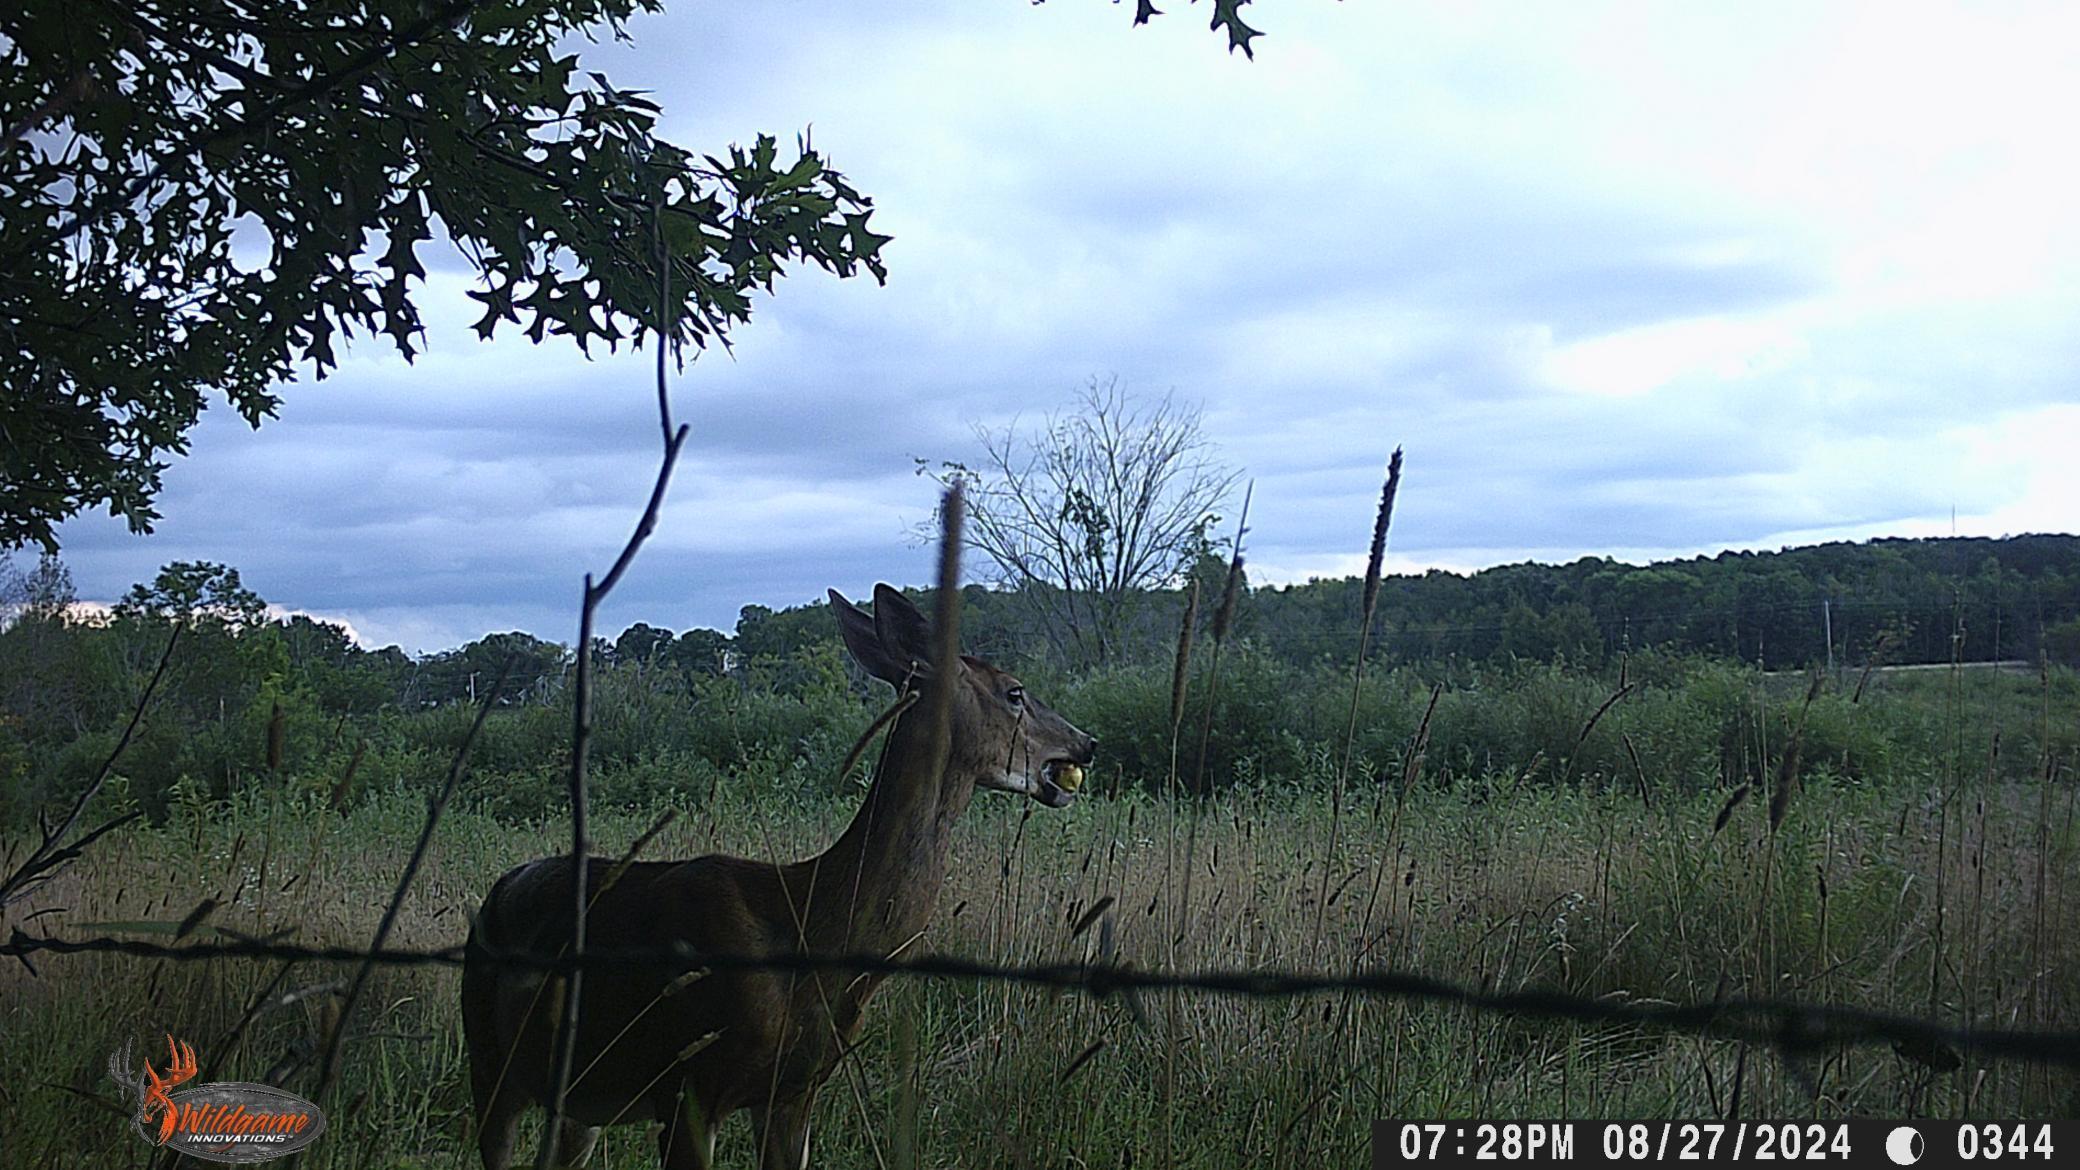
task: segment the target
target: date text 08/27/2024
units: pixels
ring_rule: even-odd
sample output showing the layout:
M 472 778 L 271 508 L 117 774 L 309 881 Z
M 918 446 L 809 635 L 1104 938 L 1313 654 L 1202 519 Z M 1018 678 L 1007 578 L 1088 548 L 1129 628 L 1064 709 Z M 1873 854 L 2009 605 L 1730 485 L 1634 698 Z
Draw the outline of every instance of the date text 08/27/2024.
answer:
M 2080 1149 L 2080 1122 L 1832 1121 L 1606 1121 L 1456 1121 L 1377 1121 L 1373 1123 L 1371 1164 L 1374 1170 L 1403 1170 L 1532 1162 L 1564 1162 L 1589 1165 L 1704 1162 L 1715 1163 L 1820 1163 L 1877 1170 L 1889 1168 L 2048 1164 L 2060 1149 Z

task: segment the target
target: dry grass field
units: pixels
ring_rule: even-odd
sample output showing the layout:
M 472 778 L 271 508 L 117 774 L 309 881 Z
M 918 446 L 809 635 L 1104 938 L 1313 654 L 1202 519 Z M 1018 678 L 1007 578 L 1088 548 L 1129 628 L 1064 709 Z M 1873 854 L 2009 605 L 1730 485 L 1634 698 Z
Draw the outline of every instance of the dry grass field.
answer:
M 1922 1014 L 1967 1027 L 2069 1026 L 2080 1006 L 2080 837 L 2071 780 L 2023 783 L 1958 773 L 1809 780 L 1772 834 L 1764 798 L 1742 801 L 1717 831 L 1726 791 L 1527 783 L 1511 771 L 1419 783 L 1397 814 L 1392 793 L 1366 787 L 1346 795 L 1335 856 L 1327 856 L 1329 786 L 1243 786 L 1204 803 L 1101 790 L 1060 813 L 984 793 L 970 810 L 926 949 L 1000 962 L 1112 961 L 1144 969 L 1416 970 L 1481 990 L 1549 988 L 1590 996 L 1682 1002 L 1760 995 Z M 2080 1115 L 2080 1083 L 2072 1073 L 1970 1058 L 1946 1072 L 1879 1045 L 1792 1059 L 1725 1039 L 1478 1013 L 1454 1006 L 1329 994 L 1283 1000 L 1167 992 L 1094 998 L 996 983 L 892 979 L 877 998 L 862 1045 L 822 1092 L 813 1137 L 818 1166 L 1360 1166 L 1373 1117 L 1962 1116 L 2005 1118 Z M 145 1166 L 104 1066 L 115 1045 L 170 1030 L 194 1044 L 212 1075 L 306 1088 L 346 967 L 47 955 L 0 972 L 0 1101 L 8 1166 Z M 337 815 L 311 797 L 242 798 L 231 807 L 177 808 L 165 825 L 112 836 L 15 919 L 54 934 L 157 937 L 206 897 L 219 904 L 191 941 L 284 931 L 301 943 L 364 945 L 411 850 L 424 803 L 400 791 Z M 454 968 L 379 970 L 351 1031 L 329 1133 L 300 1163 L 311 1168 L 474 1166 Z M 565 827 L 464 811 L 448 815 L 401 915 L 394 946 L 451 947 L 492 877 L 514 862 L 566 847 Z M 844 826 L 856 797 L 780 797 L 721 786 L 683 808 L 645 856 L 686 857 L 714 851 L 788 859 L 816 852 Z M 641 1126 L 607 1131 L 596 1165 L 648 1167 L 655 1148 Z M 599 848 L 618 853 L 653 821 L 656 810 L 625 808 L 597 816 Z M 733 1120 L 722 1133 L 723 1164 L 751 1162 L 749 1126 Z M 1073 927 L 1106 898 L 1107 910 L 1079 935 Z

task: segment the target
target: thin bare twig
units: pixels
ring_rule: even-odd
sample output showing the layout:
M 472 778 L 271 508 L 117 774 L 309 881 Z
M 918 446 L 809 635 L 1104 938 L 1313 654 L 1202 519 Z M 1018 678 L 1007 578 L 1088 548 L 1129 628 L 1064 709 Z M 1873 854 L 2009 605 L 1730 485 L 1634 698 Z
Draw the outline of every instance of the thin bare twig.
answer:
M 360 965 L 346 993 L 319 1062 L 319 1080 L 314 1096 L 323 1099 L 337 1079 L 339 1051 L 353 1011 L 376 964 L 373 957 L 387 942 L 403 902 L 432 843 L 434 833 L 466 770 L 470 752 L 501 692 L 514 662 L 510 654 L 503 662 L 454 758 L 443 786 L 429 800 L 420 834 L 369 946 L 369 957 Z
M 664 444 L 658 471 L 644 513 L 606 575 L 596 583 L 590 574 L 585 576 L 582 594 L 574 699 L 570 781 L 572 840 L 570 856 L 574 919 L 569 953 L 575 958 L 583 957 L 586 945 L 588 822 L 587 763 L 591 730 L 591 670 L 593 627 L 597 607 L 614 588 L 655 527 L 675 465 L 690 430 L 686 424 L 671 425 L 666 356 L 671 330 L 669 253 L 658 267 L 657 399 Z M 581 1009 L 583 967 L 570 970 L 556 1037 L 554 1090 L 551 1097 L 550 1124 L 537 1155 L 537 1170 L 546 1170 L 554 1156 L 555 1136 L 566 1114 L 567 1096 L 574 1068 Z M 662 234 L 653 228 L 655 245 L 663 252 Z
M 75 826 L 86 808 L 101 791 L 114 764 L 126 749 L 140 724 L 166 670 L 185 625 L 176 620 L 157 664 L 138 700 L 123 734 L 57 828 L 46 833 L 42 841 L 16 870 L 0 881 L 0 909 L 23 896 L 33 887 L 52 876 L 58 867 L 78 856 L 83 849 L 101 836 L 140 815 L 134 812 L 118 817 L 88 834 L 70 848 L 60 850 L 59 845 Z
M 1629 682 L 1622 685 L 1606 699 L 1585 723 L 1573 744 L 1563 766 L 1558 782 L 1563 785 L 1572 775 L 1581 748 L 1600 721 L 1615 705 L 1638 687 L 1637 682 Z

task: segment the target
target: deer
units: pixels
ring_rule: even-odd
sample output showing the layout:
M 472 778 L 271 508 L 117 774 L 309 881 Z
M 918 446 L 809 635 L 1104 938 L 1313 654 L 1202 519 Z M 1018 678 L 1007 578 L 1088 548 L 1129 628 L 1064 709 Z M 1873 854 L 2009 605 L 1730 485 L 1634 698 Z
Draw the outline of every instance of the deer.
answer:
M 934 677 L 931 624 L 903 594 L 885 584 L 875 587 L 871 617 L 832 589 L 828 597 L 847 651 L 868 674 L 895 687 L 902 700 L 862 803 L 848 826 L 823 854 L 790 864 L 715 854 L 682 861 L 620 862 L 588 858 L 587 951 L 683 946 L 695 952 L 746 957 L 894 955 L 915 941 L 929 925 L 948 866 L 952 832 L 978 787 L 1013 793 L 1058 810 L 1075 801 L 1097 742 L 1026 691 L 1018 678 L 978 658 L 961 655 L 947 677 Z M 719 1124 L 738 1109 L 750 1111 L 762 1170 L 807 1170 L 813 1099 L 860 1032 L 879 974 L 724 967 L 690 972 L 622 965 L 589 969 L 583 978 L 573 1071 L 555 1151 L 561 1166 L 584 1162 L 604 1125 L 655 1120 L 664 1170 L 711 1170 Z M 461 983 L 461 1004 L 481 1158 L 485 1170 L 508 1170 L 523 1112 L 533 1102 L 549 1107 L 563 978 L 537 964 L 500 963 L 500 955 L 558 956 L 572 941 L 572 860 L 558 855 L 521 864 L 497 879 L 472 921 Z M 951 718 L 943 737 L 929 717 L 938 688 L 949 689 Z

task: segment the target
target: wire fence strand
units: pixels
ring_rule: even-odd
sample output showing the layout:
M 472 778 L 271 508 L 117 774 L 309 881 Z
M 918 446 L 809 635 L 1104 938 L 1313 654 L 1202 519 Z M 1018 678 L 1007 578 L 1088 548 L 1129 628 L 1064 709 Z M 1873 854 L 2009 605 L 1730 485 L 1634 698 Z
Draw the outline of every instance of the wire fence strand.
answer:
M 785 954 L 741 955 L 704 952 L 683 947 L 593 950 L 577 957 L 506 953 L 490 956 L 500 965 L 550 971 L 618 969 L 869 973 L 884 976 L 1014 983 L 1103 997 L 1171 989 L 1256 999 L 1280 999 L 1331 993 L 1354 993 L 1381 998 L 1442 1003 L 1479 1011 L 1610 1026 L 1630 1026 L 1748 1041 L 1797 1059 L 1835 1048 L 1891 1043 L 1905 1056 L 1951 1049 L 1965 1058 L 2018 1060 L 2080 1070 L 2080 1031 L 1961 1028 L 1930 1019 L 1852 1007 L 1772 999 L 1736 998 L 1697 1004 L 1582 996 L 1556 990 L 1487 991 L 1423 973 L 1380 968 L 1343 973 L 1264 970 L 1156 971 L 1103 963 L 997 964 L 954 955 L 917 956 Z M 107 936 L 77 939 L 29 936 L 18 929 L 0 948 L 0 955 L 28 963 L 32 956 L 101 953 L 177 961 L 260 960 L 365 963 L 398 967 L 461 966 L 467 952 L 463 946 L 426 950 L 309 946 L 257 940 L 173 945 Z

